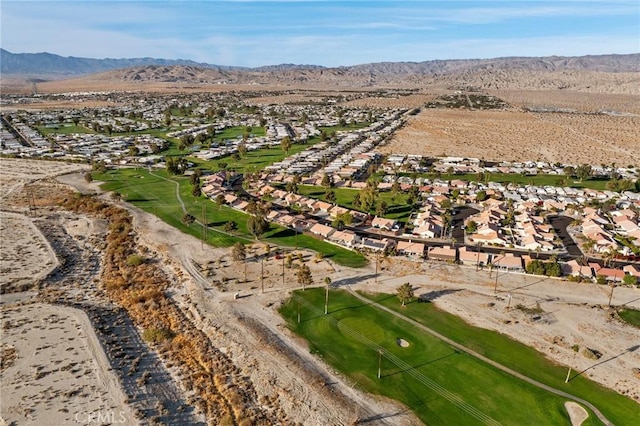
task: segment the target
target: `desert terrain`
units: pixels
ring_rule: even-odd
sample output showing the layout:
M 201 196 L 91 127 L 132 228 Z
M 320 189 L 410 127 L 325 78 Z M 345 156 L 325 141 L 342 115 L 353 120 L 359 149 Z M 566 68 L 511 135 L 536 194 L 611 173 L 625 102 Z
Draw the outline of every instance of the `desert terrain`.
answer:
M 33 228 L 32 221 L 52 246 L 62 266 L 41 282 L 34 281 L 28 291 L 4 294 L 1 311 L 4 326 L 16 334 L 5 332 L 3 338 L 2 365 L 11 367 L 0 374 L 3 395 L 19 385 L 18 380 L 31 374 L 37 360 L 29 355 L 33 352 L 20 339 L 37 340 L 44 348 L 61 354 L 60 365 L 77 362 L 95 366 L 100 372 L 109 371 L 117 380 L 100 379 L 99 384 L 108 383 L 107 388 L 94 387 L 103 397 L 95 398 L 92 392 L 73 392 L 77 386 L 95 386 L 91 375 L 86 375 L 87 384 L 59 376 L 55 368 L 42 361 L 41 367 L 56 384 L 45 397 L 31 398 L 40 389 L 22 385 L 23 393 L 16 394 L 31 404 L 3 398 L 0 415 L 7 424 L 63 424 L 77 415 L 115 416 L 106 421 L 118 422 L 122 413 L 128 424 L 136 424 L 138 418 L 174 424 L 201 424 L 206 420 L 190 407 L 192 391 L 184 371 L 161 352 L 145 343 L 132 320 L 107 298 L 100 282 L 105 234 L 108 228 L 104 221 L 87 215 L 80 215 L 47 206 L 46 197 L 72 183 L 85 192 L 96 191 L 96 183 L 87 184 L 80 173 L 59 177 L 65 185 L 49 180 L 29 183 L 26 191 L 13 191 L 5 200 L 4 206 L 25 214 L 13 230 L 23 234 Z M 382 418 L 381 424 L 415 424 L 415 418 L 396 404 L 358 391 L 313 358 L 302 342 L 287 333 L 275 310 L 275 302 L 286 296 L 294 281 L 288 270 L 284 286 L 281 277 L 282 263 L 272 255 L 266 266 L 265 292 L 271 298 L 257 298 L 259 262 L 248 259 L 248 283 L 244 282 L 241 265 L 232 261 L 229 250 L 201 247 L 199 241 L 183 234 L 144 212 L 132 209 L 135 219 L 135 230 L 148 256 L 158 258 L 173 284 L 168 293 L 193 325 L 209 339 L 221 362 L 232 362 L 232 382 L 236 373 L 247 378 L 232 386 L 238 386 L 265 409 L 265 416 L 258 424 L 349 424 L 357 418 Z M 92 326 L 99 342 L 92 350 L 67 356 L 72 350 L 57 344 L 68 328 L 82 321 Z M 324 262 L 309 263 L 314 274 L 332 273 L 332 266 Z M 38 208 L 28 217 L 28 193 L 33 193 L 40 201 Z M 3 252 L 15 252 L 21 244 L 15 239 L 3 240 Z M 20 180 L 20 161 L 3 164 Z M 208 262 L 220 284 L 202 277 Z M 91 326 L 73 342 L 75 349 L 82 338 L 91 340 Z M 52 404 L 61 415 L 50 420 L 45 417 Z M 15 268 L 16 256 L 6 256 L 2 265 Z M 197 250 L 205 258 L 195 261 L 184 254 Z M 262 244 L 252 249 L 256 253 L 265 251 Z M 33 315 L 34 310 L 42 311 L 43 322 L 40 315 Z M 54 310 L 56 323 L 48 313 Z M 84 406 L 93 411 L 77 411 Z M 241 298 L 233 299 L 238 291 Z
M 198 239 L 185 235 L 149 214 L 120 203 L 133 214 L 137 244 L 160 264 L 172 283 L 166 292 L 192 325 L 205 335 L 221 357 L 248 378 L 238 386 L 247 386 L 266 409 L 264 417 L 288 424 L 349 424 L 357 419 L 372 419 L 381 424 L 415 424 L 416 420 L 398 405 L 361 392 L 309 353 L 305 344 L 288 331 L 275 309 L 297 285 L 289 269 L 282 278 L 282 262 L 265 255 L 264 243 L 250 247 L 245 282 L 243 265 L 232 261 L 230 250 L 202 246 Z M 2 315 L 9 332 L 36 308 L 44 314 L 54 308 L 59 329 L 46 333 L 34 326 L 30 332 L 43 346 L 59 344 L 59 335 L 84 321 L 81 310 L 85 311 L 101 345 L 83 353 L 75 346 L 80 361 L 64 358 L 60 365 L 75 362 L 92 364 L 94 376 L 112 368 L 120 387 L 114 386 L 112 379 L 100 379 L 96 385 L 88 375 L 87 389 L 95 385 L 103 397 L 95 399 L 88 391 L 72 398 L 63 397 L 77 385 L 64 380 L 51 390 L 55 405 L 62 417 L 77 413 L 77 398 L 85 395 L 87 406 L 101 413 L 129 413 L 127 418 L 150 415 L 166 421 L 189 418 L 194 424 L 205 420 L 199 413 L 183 409 L 189 402 L 184 373 L 160 352 L 144 343 L 132 321 L 106 297 L 99 280 L 107 225 L 102 220 L 45 206 L 45 195 L 72 185 L 84 193 L 98 190 L 95 182 L 87 185 L 80 172 L 61 176 L 58 181 L 45 180 L 29 183 L 24 191 L 9 179 L 2 183 L 16 187 L 4 200 L 4 207 L 23 214 L 22 220 L 14 222 L 22 234 L 37 226 L 65 266 L 28 292 L 3 295 Z M 640 353 L 631 349 L 637 342 L 638 331 L 617 319 L 614 312 L 606 308 L 607 290 L 599 286 L 547 280 L 516 274 L 502 274 L 497 297 L 486 271 L 477 273 L 471 268 L 430 263 L 416 264 L 394 258 L 382 265 L 382 275 L 376 283 L 372 278 L 373 264 L 363 270 L 340 267 L 327 260 L 312 262 L 313 253 L 303 253 L 317 283 L 325 276 L 331 277 L 335 286 L 359 290 L 393 292 L 401 283 L 410 282 L 417 288 L 416 293 L 473 324 L 494 329 L 537 348 L 554 361 L 566 365 L 623 394 L 639 400 L 640 381 L 631 370 L 640 363 Z M 33 373 L 37 361 L 25 357 L 32 352 L 20 346 L 20 335 L 5 333 L 2 364 L 13 366 L 1 373 L 3 393 L 12 391 L 16 378 Z M 41 418 L 50 408 L 51 400 L 42 397 L 21 411 L 8 399 L 1 412 L 3 420 L 20 422 Z M 129 376 L 126 364 L 114 363 L 114 356 L 123 345 L 139 351 L 140 368 Z M 533 306 L 538 302 L 545 313 L 545 321 L 535 321 L 518 309 L 506 309 L 506 294 L 511 294 L 513 305 Z M 613 304 L 640 308 L 638 290 L 619 288 L 614 295 Z M 605 362 L 574 355 L 571 346 L 575 344 L 601 351 Z M 20 182 L 29 163 L 3 162 L 3 169 Z M 34 216 L 27 216 L 29 192 L 42 201 Z M 123 325 L 118 330 L 105 326 L 105 308 L 115 316 L 113 321 Z M 16 252 L 20 241 L 3 239 L 3 251 Z M 91 329 L 83 328 L 76 338 L 87 348 Z M 11 268 L 16 256 L 2 257 L 3 268 Z M 140 388 L 134 383 L 145 374 L 149 383 Z M 264 264 L 266 275 L 263 294 L 259 277 Z M 168 394 L 176 401 L 185 400 L 173 407 L 167 405 Z M 58 175 L 54 162 L 49 162 L 50 175 Z M 62 372 L 52 371 L 46 376 L 57 379 Z M 59 304 L 77 309 L 57 309 Z M 56 369 L 45 364 L 44 372 Z M 44 245 L 38 249 L 50 253 Z
M 75 420 L 76 415 L 100 414 L 116 424 L 122 412 L 127 424 L 162 422 L 169 424 L 262 424 L 347 425 L 356 423 L 410 425 L 420 423 L 407 409 L 394 402 L 361 392 L 356 385 L 310 354 L 306 343 L 290 332 L 276 310 L 297 286 L 293 269 L 287 269 L 263 243 L 250 244 L 246 262 L 235 262 L 230 249 L 210 247 L 160 221 L 157 217 L 100 193 L 99 182 L 87 183 L 82 176 L 89 166 L 48 161 L 0 159 L 1 242 L 0 267 L 3 330 L 0 387 L 3 396 L 0 408 L 0 424 L 60 424 Z M 596 75 L 599 90 L 575 73 L 554 73 L 516 84 L 509 75 L 496 73 L 480 88 L 510 104 L 508 108 L 493 110 L 425 108 L 425 104 L 468 84 L 484 84 L 480 78 L 440 80 L 437 87 L 428 87 L 429 78 L 410 91 L 392 91 L 392 97 L 366 87 L 357 97 L 345 92 L 339 107 L 420 108 L 382 149 L 385 153 L 465 156 L 496 160 L 637 164 L 640 153 L 640 111 L 634 73 Z M 634 371 L 640 364 L 639 333 L 607 307 L 608 287 L 514 274 L 500 274 L 499 292 L 495 295 L 488 271 L 430 262 L 418 264 L 393 257 L 383 263 L 380 278 L 374 281 L 374 260 L 365 268 L 349 269 L 325 259 L 316 262 L 314 253 L 299 250 L 318 286 L 329 276 L 334 287 L 369 292 L 393 292 L 406 281 L 414 286 L 417 296 L 480 327 L 490 328 L 540 350 L 550 359 L 639 402 L 640 379 Z M 38 84 L 42 92 L 124 90 L 170 92 L 265 91 L 265 95 L 246 100 L 248 104 L 294 104 L 314 102 L 341 91 L 337 77 L 319 88 L 282 78 L 269 83 L 232 85 L 162 81 L 133 82 L 131 72 Z M 95 194 L 117 216 L 131 215 L 131 228 L 127 235 L 131 250 L 144 255 L 146 269 L 127 269 L 122 263 L 114 266 L 109 238 L 114 232 L 109 218 L 71 207 L 75 198 L 70 191 Z M 174 345 L 145 341 L 144 331 L 168 322 L 180 337 Z M 616 288 L 612 304 L 640 309 L 638 289 Z M 67 108 L 73 101 L 56 100 L 30 103 L 29 108 Z M 603 357 L 596 361 L 573 351 L 574 345 L 599 351 Z M 115 289 L 117 280 L 126 283 L 150 282 L 150 287 Z M 515 306 L 540 307 L 544 312 L 539 320 Z M 565 112 L 524 111 L 546 107 L 572 110 Z M 147 314 L 155 309 L 162 313 L 161 318 Z M 97 107 L 111 104 L 101 102 L 82 106 Z M 547 90 L 530 90 L 537 84 Z M 570 90 L 556 89 L 566 83 Z
M 2 350 L 2 393 L 1 414 L 4 424 L 22 424 L 29 425 L 89 423 L 88 419 L 97 419 L 100 415 L 100 422 L 118 423 L 125 419 L 131 424 L 138 424 L 131 409 L 125 402 L 125 396 L 117 377 L 110 369 L 108 361 L 86 314 L 78 309 L 39 303 L 31 303 L 23 306 L 3 307 L 0 313 L 3 325 Z
M 640 115 L 637 114 L 629 97 L 611 95 L 600 98 L 600 110 L 621 111 L 616 114 L 590 113 L 586 104 L 568 104 L 585 110 L 578 112 L 532 112 L 517 108 L 482 110 L 443 108 L 423 108 L 419 114 L 409 117 L 406 125 L 394 135 L 390 142 L 380 150 L 385 153 L 416 154 L 430 156 L 450 156 L 480 158 L 489 161 L 542 161 L 566 164 L 609 164 L 614 160 L 617 164 L 636 165 L 640 155 Z M 529 93 L 501 91 L 500 95 L 514 104 L 527 104 L 529 108 L 534 108 L 531 99 L 536 99 L 536 108 L 560 108 L 558 100 L 547 103 L 541 98 L 531 98 Z

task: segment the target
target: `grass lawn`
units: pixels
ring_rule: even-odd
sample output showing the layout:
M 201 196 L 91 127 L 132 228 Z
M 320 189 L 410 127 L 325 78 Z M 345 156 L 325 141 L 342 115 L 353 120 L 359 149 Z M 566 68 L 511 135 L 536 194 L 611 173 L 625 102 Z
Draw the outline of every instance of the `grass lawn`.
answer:
M 638 310 L 625 308 L 618 311 L 619 316 L 626 322 L 636 327 L 640 328 L 640 311 Z
M 403 193 L 394 194 L 388 190 L 384 192 L 379 192 L 377 198 L 377 203 L 384 201 L 388 204 L 387 212 L 383 217 L 406 222 L 412 211 L 411 207 L 406 202 L 409 196 Z M 343 207 L 355 210 L 362 211 L 358 208 L 353 208 L 353 199 L 361 190 L 348 188 L 332 188 L 336 194 L 336 203 Z M 324 194 L 328 189 L 319 186 L 299 185 L 298 190 L 299 194 L 326 201 Z M 375 208 L 368 213 L 375 214 Z
M 632 424 L 640 415 L 640 405 L 632 400 L 589 380 L 583 376 L 574 374 L 568 384 L 564 383 L 568 368 L 552 363 L 536 350 L 493 331 L 471 326 L 458 317 L 447 313 L 437 308 L 432 303 L 410 303 L 404 308 L 400 308 L 397 298 L 393 295 L 383 294 L 378 295 L 364 294 L 368 297 L 415 320 L 495 361 L 553 387 L 583 398 L 595 404 L 614 424 Z
M 512 183 L 521 185 L 550 186 L 568 186 L 574 188 L 588 188 L 598 190 L 605 190 L 609 179 L 597 179 L 593 178 L 585 180 L 582 182 L 572 179 L 568 179 L 564 176 L 556 175 L 546 175 L 542 174 L 533 176 L 529 176 L 518 174 L 496 173 L 486 173 L 484 178 L 488 181 L 503 183 Z M 439 175 L 432 173 L 399 173 L 398 176 L 409 176 L 413 178 L 421 177 L 429 179 L 433 179 L 437 178 L 448 181 L 452 180 L 473 181 L 478 181 L 478 174 L 451 174 L 443 173 Z M 564 185 L 559 185 L 562 180 L 566 181 Z
M 189 161 L 193 162 L 203 169 L 215 171 L 222 170 L 219 164 L 223 162 L 227 164 L 226 170 L 230 170 L 240 172 L 254 172 L 262 170 L 267 166 L 282 160 L 288 156 L 295 154 L 308 148 L 308 145 L 298 144 L 293 144 L 287 155 L 280 147 L 266 148 L 246 152 L 246 155 L 238 160 L 234 160 L 231 155 L 213 160 L 207 161 L 192 157 L 188 157 Z
M 410 324 L 383 311 L 365 304 L 341 290 L 331 291 L 329 297 L 329 315 L 323 315 L 325 291 L 321 288 L 293 292 L 294 296 L 280 310 L 290 328 L 307 339 L 311 351 L 349 377 L 349 381 L 369 392 L 384 395 L 405 403 L 425 424 L 457 425 L 480 424 L 539 424 L 570 425 L 564 406 L 565 399 L 521 381 L 465 353 L 461 352 Z M 591 415 L 584 424 L 593 425 L 601 423 Z M 409 347 L 401 347 L 398 343 L 399 337 L 409 342 Z M 395 296 L 391 296 L 396 305 L 401 305 Z M 381 377 L 377 378 L 379 360 Z M 301 322 L 297 321 L 299 308 Z M 382 348 L 384 356 L 377 354 Z
M 44 137 L 50 134 L 95 134 L 96 132 L 89 128 L 84 126 L 78 126 L 71 124 L 62 124 L 57 127 L 38 126 L 37 129 Z
M 191 187 L 187 177 L 169 177 L 165 171 L 154 172 L 158 177 L 152 175 L 145 169 L 116 169 L 103 174 L 94 174 L 94 179 L 105 183 L 101 185 L 102 190 L 119 192 L 124 200 L 158 217 L 170 225 L 198 238 L 203 239 L 203 227 L 197 224 L 185 225 L 181 221 L 184 214 L 176 196 L 176 187 L 174 181 L 179 183 L 181 197 L 189 213 L 201 221 L 206 207 L 206 222 L 209 226 L 206 242 L 214 246 L 221 247 L 231 246 L 236 242 L 250 243 L 256 240 L 247 232 L 246 223 L 249 216 L 226 206 L 220 206 L 203 197 L 196 198 L 191 195 Z M 297 235 L 293 230 L 271 224 L 269 231 L 259 240 L 281 246 L 306 248 L 323 253 L 324 257 L 344 266 L 359 267 L 366 265 L 366 258 L 358 253 L 316 239 L 305 235 Z M 235 221 L 239 229 L 229 236 L 224 230 L 225 222 Z
M 241 139 L 245 131 L 246 127 L 242 126 L 232 127 L 224 129 L 215 135 L 214 138 L 219 141 L 223 141 L 229 139 Z M 266 130 L 262 127 L 253 127 L 250 134 L 256 137 L 262 137 L 266 135 Z

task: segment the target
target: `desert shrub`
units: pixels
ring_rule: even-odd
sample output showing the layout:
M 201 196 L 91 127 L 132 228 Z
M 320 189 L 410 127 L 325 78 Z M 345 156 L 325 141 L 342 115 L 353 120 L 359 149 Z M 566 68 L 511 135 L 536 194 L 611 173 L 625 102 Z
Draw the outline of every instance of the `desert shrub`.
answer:
M 140 255 L 136 254 L 133 254 L 128 256 L 126 261 L 128 266 L 138 266 L 144 263 L 145 259 Z
M 174 334 L 171 330 L 164 328 L 151 327 L 144 330 L 143 335 L 143 339 L 148 342 L 153 343 L 160 343 L 166 340 L 173 338 Z

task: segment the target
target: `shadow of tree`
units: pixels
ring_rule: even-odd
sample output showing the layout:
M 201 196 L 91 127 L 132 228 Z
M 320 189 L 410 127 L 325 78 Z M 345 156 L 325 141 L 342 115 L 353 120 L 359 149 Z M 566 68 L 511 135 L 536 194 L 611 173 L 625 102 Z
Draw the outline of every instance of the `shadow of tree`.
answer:
M 453 294 L 463 290 L 461 289 L 445 289 L 441 290 L 437 290 L 422 294 L 418 298 L 418 303 L 428 303 L 438 298 L 449 294 Z

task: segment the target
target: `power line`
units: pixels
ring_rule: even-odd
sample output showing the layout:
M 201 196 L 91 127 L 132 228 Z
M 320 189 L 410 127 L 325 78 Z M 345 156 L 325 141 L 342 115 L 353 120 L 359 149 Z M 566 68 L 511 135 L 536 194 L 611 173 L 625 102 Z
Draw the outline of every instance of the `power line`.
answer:
M 486 414 L 465 401 L 459 396 L 448 390 L 418 371 L 413 367 L 395 355 L 343 323 L 339 325 L 337 320 L 333 316 L 324 315 L 323 310 L 317 307 L 305 299 L 297 295 L 293 296 L 311 311 L 351 337 L 380 354 L 424 385 L 484 424 L 495 426 L 500 426 L 500 423 Z

